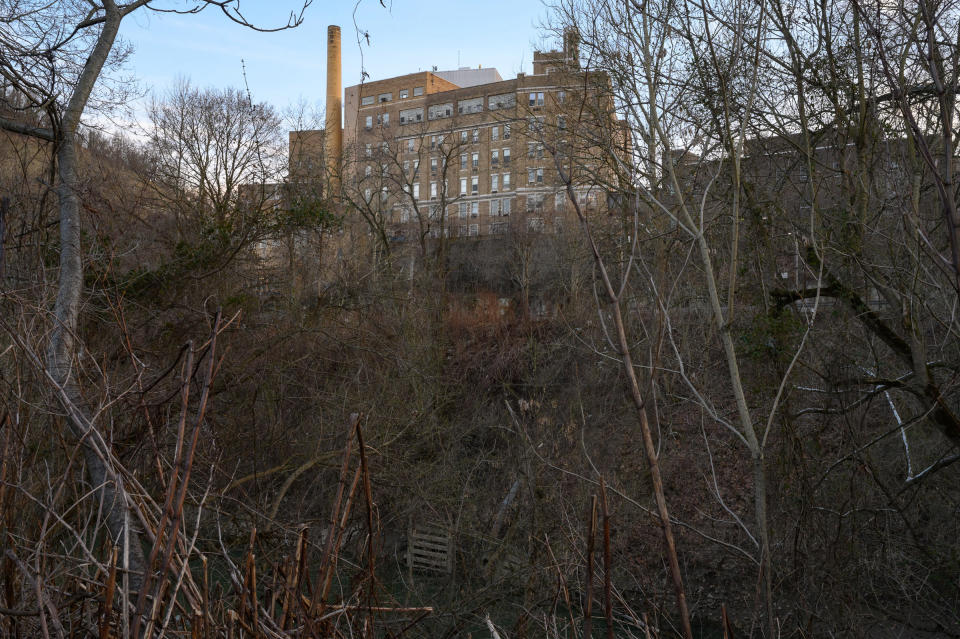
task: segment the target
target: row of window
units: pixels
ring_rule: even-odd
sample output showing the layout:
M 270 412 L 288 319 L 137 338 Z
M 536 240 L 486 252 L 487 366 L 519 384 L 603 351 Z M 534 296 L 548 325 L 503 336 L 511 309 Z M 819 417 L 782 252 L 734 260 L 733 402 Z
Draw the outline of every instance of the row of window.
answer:
M 459 132 L 459 140 L 461 144 L 475 143 L 479 143 L 481 135 L 482 128 L 478 127 L 471 130 L 463 130 Z M 446 138 L 444 134 L 430 135 L 430 150 L 433 151 L 439 148 L 443 145 Z M 490 141 L 498 141 L 501 139 L 501 125 L 497 125 L 490 127 Z M 509 123 L 502 125 L 502 139 L 507 140 L 511 138 L 511 126 Z M 416 142 L 415 138 L 407 138 L 407 152 L 416 152 Z
M 507 191 L 511 189 L 511 173 L 506 173 L 490 175 L 490 193 L 497 193 L 501 191 Z M 464 177 L 459 179 L 459 195 L 462 196 L 479 194 L 479 176 L 473 176 L 469 178 Z M 535 185 L 544 184 L 544 168 L 529 168 L 528 173 L 528 184 Z M 436 200 L 439 195 L 437 181 L 430 181 L 430 200 Z M 420 198 L 420 184 L 416 181 L 413 185 L 413 194 L 415 200 Z M 372 172 L 371 166 L 367 166 L 365 172 L 366 176 L 370 176 Z M 417 177 L 418 166 L 415 164 L 413 179 Z M 385 176 L 387 168 L 384 164 L 381 170 Z M 561 200 L 558 196 L 558 207 L 562 204 Z M 409 169 L 405 162 L 404 168 L 405 172 Z M 404 190 L 408 191 L 408 186 L 404 184 Z
M 511 174 L 506 172 L 501 174 L 494 174 L 490 176 L 490 193 L 496 194 L 501 191 L 509 191 L 511 187 Z M 479 195 L 479 176 L 474 176 L 470 178 L 460 178 L 459 196 Z M 439 196 L 439 183 L 432 180 L 429 184 L 429 200 L 436 200 Z M 412 195 L 414 200 L 420 200 L 420 182 L 412 182 Z M 410 193 L 411 185 L 404 183 L 403 188 L 404 192 Z M 366 201 L 370 200 L 371 189 L 365 189 Z M 543 178 L 542 169 L 539 169 L 539 182 L 542 183 Z M 367 175 L 370 175 L 370 167 L 367 167 Z M 388 187 L 383 187 L 384 195 Z
M 451 207 L 450 213 L 451 217 L 456 213 L 459 219 L 479 218 L 479 201 L 461 202 L 455 208 Z M 489 201 L 489 215 L 495 217 L 509 217 L 512 207 L 512 198 L 497 198 Z M 392 221 L 403 223 L 409 222 L 411 218 L 411 208 L 405 205 L 395 209 L 392 213 Z M 435 221 L 439 220 L 440 207 L 436 205 L 431 205 L 428 211 L 429 220 Z
M 490 168 L 500 168 L 502 159 L 502 166 L 506 168 L 511 165 L 511 148 L 492 149 L 490 160 Z M 460 170 L 465 172 L 469 168 L 475 172 L 479 170 L 479 152 L 473 152 L 472 154 L 460 154 Z M 446 158 L 430 157 L 430 176 L 435 176 L 445 168 Z M 419 159 L 413 160 L 403 160 L 403 175 L 410 175 L 410 167 L 413 167 L 412 179 L 417 179 L 419 168 Z M 364 171 L 365 177 L 371 177 L 373 169 L 372 165 L 366 165 Z M 388 175 L 388 164 L 381 164 L 381 175 Z
M 512 198 L 501 198 L 489 200 L 489 215 L 496 217 L 506 217 L 510 215 Z M 475 218 L 479 217 L 479 201 L 473 201 L 471 202 L 460 202 L 458 206 L 458 215 L 460 219 L 469 218 Z
M 376 115 L 376 122 L 377 126 L 385 127 L 389 127 L 390 113 L 381 113 Z M 374 116 L 370 115 L 365 117 L 365 129 L 369 130 L 373 128 L 374 120 Z
M 472 224 L 462 224 L 458 226 L 458 237 L 478 237 L 480 226 L 477 222 Z M 488 233 L 491 235 L 501 235 L 509 232 L 509 223 L 505 222 L 491 222 L 488 226 Z M 544 231 L 546 227 L 543 218 L 537 217 L 532 217 L 527 219 L 527 229 L 534 231 Z M 430 231 L 430 238 L 437 239 L 440 235 L 440 230 L 436 228 Z M 561 232 L 561 227 L 560 220 L 554 220 L 554 227 L 557 232 Z M 449 228 L 444 228 L 444 237 L 450 237 Z
M 392 92 L 388 92 L 375 95 L 364 96 L 361 100 L 361 106 L 369 106 L 378 103 L 384 103 L 393 101 L 393 96 Z M 399 99 L 406 99 L 410 97 L 410 89 L 401 89 L 399 92 Z M 424 92 L 424 87 L 413 87 L 413 96 L 415 97 L 422 96 Z
M 491 174 L 490 179 L 490 193 L 497 193 L 501 190 L 508 191 L 511 187 L 511 173 L 504 173 L 502 174 Z M 479 176 L 472 176 L 469 180 L 469 194 L 476 195 L 479 193 Z M 460 195 L 468 195 L 468 178 L 460 178 Z
M 511 149 L 508 147 L 501 149 L 494 149 L 490 151 L 490 167 L 495 168 L 500 167 L 502 157 L 502 166 L 506 167 L 510 166 L 511 160 Z M 472 152 L 469 156 L 469 167 L 475 171 L 479 169 L 479 152 Z M 468 170 L 468 154 L 465 153 L 460 155 L 460 170 Z
M 510 215 L 512 197 L 490 199 L 490 215 L 494 217 L 506 217 Z M 469 202 L 459 202 L 456 206 L 457 215 L 461 218 L 480 217 L 480 201 L 474 200 Z M 526 196 L 526 211 L 538 211 L 542 209 L 547 196 L 541 193 L 532 193 Z M 595 208 L 598 200 L 596 193 L 582 192 L 577 194 L 577 199 L 582 207 Z M 565 210 L 567 203 L 567 194 L 561 191 L 554 194 L 554 209 L 558 211 Z M 430 200 L 437 200 L 437 182 L 430 182 Z M 430 219 L 436 219 L 440 213 L 438 205 L 431 205 L 430 214 Z M 372 203 L 373 189 L 364 189 L 364 198 L 368 204 Z M 413 200 L 420 200 L 420 184 L 413 184 Z M 386 201 L 389 197 L 389 192 L 386 186 L 380 189 L 380 199 Z M 406 221 L 408 215 L 405 204 L 402 208 L 401 221 Z M 410 192 L 405 184 L 403 191 Z M 509 183 L 509 175 L 504 176 L 508 178 Z
M 487 108 L 492 111 L 516 106 L 516 95 L 512 93 L 490 95 L 487 100 Z M 457 114 L 463 115 L 483 112 L 484 102 L 484 97 L 476 97 L 457 101 Z M 453 101 L 429 106 L 427 113 L 428 119 L 433 120 L 451 117 L 453 113 Z M 423 107 L 400 111 L 400 125 L 422 122 L 424 113 Z M 387 103 L 392 101 L 394 95 L 388 92 L 377 95 L 364 96 L 361 100 L 361 106 L 369 106 L 379 103 Z M 544 107 L 545 101 L 545 91 L 528 93 L 528 105 L 532 108 Z M 556 99 L 559 104 L 563 104 L 565 100 L 565 91 L 560 90 L 556 92 Z M 405 99 L 410 96 L 410 92 L 407 88 L 399 91 L 399 99 Z M 414 97 L 423 95 L 423 87 L 414 87 L 413 92 Z M 368 115 L 367 120 L 367 128 L 372 128 L 372 122 Z

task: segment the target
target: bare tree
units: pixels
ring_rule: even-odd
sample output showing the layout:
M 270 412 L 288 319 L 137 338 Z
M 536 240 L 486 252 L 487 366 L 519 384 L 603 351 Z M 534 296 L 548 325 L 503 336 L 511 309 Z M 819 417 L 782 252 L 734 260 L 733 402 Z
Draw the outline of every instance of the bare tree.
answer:
M 285 165 L 280 119 L 271 106 L 261 103 L 255 105 L 245 91 L 234 89 L 197 89 L 186 80 L 181 80 L 160 98 L 154 97 L 148 109 L 148 148 L 153 161 L 145 181 L 154 191 L 164 208 L 175 213 L 181 240 L 203 236 L 215 232 L 226 234 L 242 242 L 269 224 L 269 220 L 256 219 L 282 178 Z

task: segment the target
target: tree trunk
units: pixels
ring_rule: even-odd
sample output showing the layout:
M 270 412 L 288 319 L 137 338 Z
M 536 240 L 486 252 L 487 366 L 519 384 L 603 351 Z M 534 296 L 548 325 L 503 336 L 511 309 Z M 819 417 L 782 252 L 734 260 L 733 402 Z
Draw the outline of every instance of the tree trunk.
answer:
M 84 457 L 92 486 L 97 489 L 103 516 L 114 542 L 122 546 L 128 540 L 129 587 L 136 592 L 142 580 L 144 562 L 139 531 L 130 528 L 130 521 L 136 518 L 125 516 L 131 504 L 128 494 L 111 465 L 106 443 L 89 418 L 76 378 L 76 339 L 83 282 L 80 211 L 77 169 L 77 135 L 81 116 L 118 33 L 122 15 L 113 2 L 106 2 L 107 17 L 99 37 L 82 71 L 62 117 L 57 139 L 58 182 L 56 190 L 59 205 L 60 241 L 59 282 L 53 317 L 54 324 L 47 347 L 45 366 L 50 377 L 60 390 L 60 398 L 68 414 L 68 423 L 73 434 L 83 445 Z
M 760 449 L 753 456 L 754 493 L 756 522 L 761 544 L 761 586 L 763 595 L 764 617 L 769 639 L 777 637 L 773 604 L 772 567 L 767 508 L 767 488 L 763 453 Z

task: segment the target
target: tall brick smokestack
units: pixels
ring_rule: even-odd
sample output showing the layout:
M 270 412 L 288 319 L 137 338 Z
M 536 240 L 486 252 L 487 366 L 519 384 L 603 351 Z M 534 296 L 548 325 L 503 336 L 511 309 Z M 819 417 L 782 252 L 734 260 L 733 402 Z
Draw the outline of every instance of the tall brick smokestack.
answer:
M 342 105 L 341 66 L 341 31 L 339 26 L 329 25 L 327 36 L 327 78 L 325 131 L 327 168 L 331 177 L 332 185 L 339 181 L 340 165 L 343 149 L 341 117 Z

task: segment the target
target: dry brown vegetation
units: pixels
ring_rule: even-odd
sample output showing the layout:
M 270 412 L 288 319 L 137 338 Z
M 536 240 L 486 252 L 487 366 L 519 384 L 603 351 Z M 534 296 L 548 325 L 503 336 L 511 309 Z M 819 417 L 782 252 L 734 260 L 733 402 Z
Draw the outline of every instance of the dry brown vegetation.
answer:
M 154 139 L 140 145 L 84 132 L 75 107 L 42 100 L 17 59 L 0 60 L 13 79 L 0 114 L 0 247 L 0 636 L 383 637 L 959 636 L 958 375 L 955 144 L 956 8 L 948 3 L 792 6 L 771 0 L 762 3 L 572 2 L 555 7 L 558 28 L 578 27 L 583 57 L 610 76 L 609 95 L 581 106 L 588 122 L 591 109 L 617 109 L 626 124 L 614 131 L 572 126 L 607 166 L 595 176 L 611 192 L 609 215 L 594 216 L 569 199 L 582 227 L 541 234 L 512 219 L 513 231 L 494 240 L 450 240 L 434 254 L 428 241 L 376 252 L 349 208 L 309 190 L 284 207 L 231 190 L 213 197 L 217 169 L 187 184 L 169 171 L 195 140 Z M 413 527 L 451 549 L 447 571 L 413 570 L 408 563 Z M 180 107 L 230 108 L 274 122 L 272 109 L 238 99 L 215 101 L 183 89 Z M 562 178 L 596 166 L 547 146 Z M 55 86 L 83 85 L 53 65 Z M 43 105 L 76 118 L 68 131 Z M 102 43 L 106 27 L 73 45 Z M 257 180 L 279 167 L 252 164 Z M 103 15 L 117 22 L 117 4 L 106 2 Z

